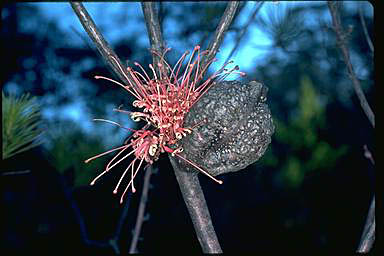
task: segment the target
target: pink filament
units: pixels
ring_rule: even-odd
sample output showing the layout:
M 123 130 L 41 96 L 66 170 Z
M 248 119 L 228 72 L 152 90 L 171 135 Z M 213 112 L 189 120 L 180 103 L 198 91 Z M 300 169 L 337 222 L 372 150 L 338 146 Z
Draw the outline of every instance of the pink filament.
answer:
M 201 56 L 206 56 L 209 52 L 208 50 L 200 51 L 200 46 L 196 45 L 183 71 L 181 69 L 189 51 L 184 52 L 172 69 L 163 56 L 171 49 L 167 47 L 163 53 L 159 53 L 155 50 L 151 50 L 152 54 L 157 56 L 161 59 L 156 67 L 168 69 L 167 72 L 160 72 L 158 78 L 155 69 L 152 64 L 149 65 L 154 77 L 152 80 L 139 63 L 134 62 L 134 65 L 139 67 L 142 73 L 134 70 L 130 67 L 126 68 L 131 78 L 129 80 L 127 75 L 116 58 L 112 56 L 113 60 L 129 83 L 129 85 L 125 85 L 112 79 L 101 76 L 95 76 L 96 79 L 102 79 L 110 81 L 122 87 L 138 99 L 138 106 L 143 109 L 144 114 L 137 116 L 148 123 L 144 127 L 139 130 L 124 127 L 117 123 L 109 120 L 101 119 L 93 119 L 96 121 L 102 121 L 110 123 L 132 132 L 133 139 L 131 139 L 131 143 L 110 150 L 90 158 L 84 161 L 87 163 L 97 158 L 118 150 L 120 150 L 108 163 L 104 171 L 95 178 L 91 183 L 92 184 L 110 170 L 129 156 L 134 153 L 135 157 L 124 171 L 112 193 L 117 193 L 122 181 L 125 177 L 127 172 L 131 169 L 131 178 L 121 197 L 120 202 L 122 202 L 125 194 L 130 186 L 132 186 L 132 193 L 136 191 L 133 182 L 144 160 L 150 165 L 155 161 L 158 155 L 153 157 L 148 153 L 151 147 L 154 143 L 158 150 L 169 152 L 191 165 L 204 174 L 216 182 L 222 185 L 222 181 L 215 178 L 195 163 L 175 152 L 168 146 L 176 144 L 180 137 L 176 137 L 176 133 L 186 137 L 187 132 L 202 124 L 205 120 L 201 121 L 190 128 L 183 128 L 184 118 L 194 104 L 217 82 L 223 80 L 230 74 L 235 74 L 246 75 L 242 72 L 238 71 L 238 65 L 229 70 L 225 67 L 233 61 L 228 62 L 219 69 L 199 86 L 198 84 L 209 67 L 216 59 L 212 58 L 201 68 Z M 116 159 L 121 156 L 129 147 L 133 147 L 131 151 L 118 160 Z M 113 109 L 116 111 L 132 115 L 133 112 L 119 109 Z M 135 168 L 135 162 L 140 159 L 139 167 Z M 152 125 L 156 129 L 146 130 Z

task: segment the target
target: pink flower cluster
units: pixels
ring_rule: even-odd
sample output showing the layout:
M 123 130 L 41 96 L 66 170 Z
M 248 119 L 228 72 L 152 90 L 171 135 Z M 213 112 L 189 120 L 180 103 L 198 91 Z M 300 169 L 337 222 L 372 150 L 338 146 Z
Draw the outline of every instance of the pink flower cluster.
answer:
M 178 141 L 192 132 L 195 126 L 204 125 L 200 122 L 192 127 L 184 127 L 184 118 L 191 108 L 215 83 L 218 79 L 223 80 L 228 74 L 235 73 L 244 75 L 237 66 L 229 70 L 225 68 L 229 62 L 202 83 L 203 75 L 215 58 L 209 61 L 201 67 L 201 57 L 207 55 L 209 51 L 200 51 L 200 46 L 196 46 L 193 51 L 186 66 L 182 72 L 182 66 L 189 52 L 185 52 L 172 69 L 163 57 L 171 48 L 166 49 L 162 55 L 154 51 L 151 52 L 161 60 L 157 64 L 158 74 L 150 63 L 149 67 L 153 73 L 153 78 L 149 77 L 142 66 L 138 63 L 134 63 L 142 72 L 142 74 L 128 66 L 127 71 L 130 77 L 126 77 L 129 82 L 128 86 L 104 76 L 95 76 L 96 79 L 104 79 L 116 83 L 133 95 L 136 99 L 133 103 L 134 107 L 141 108 L 143 112 L 134 112 L 116 109 L 116 111 L 129 114 L 134 121 L 145 121 L 146 125 L 140 131 L 122 127 L 133 132 L 131 138 L 125 145 L 115 148 L 86 160 L 86 163 L 94 159 L 112 152 L 120 150 L 107 165 L 104 171 L 92 181 L 91 186 L 103 175 L 129 156 L 134 154 L 134 158 L 125 170 L 115 188 L 113 193 L 117 193 L 119 187 L 127 172 L 131 169 L 131 178 L 121 197 L 121 202 L 129 187 L 135 192 L 133 181 L 144 161 L 149 165 L 158 159 L 161 153 L 167 152 L 184 160 L 209 177 L 221 184 L 223 182 L 216 179 L 196 164 L 179 154 L 184 150 L 178 145 Z M 112 121 L 101 119 L 94 119 L 115 124 L 121 127 L 121 125 Z M 121 73 L 126 74 L 120 65 Z M 124 156 L 117 160 L 124 152 Z M 140 163 L 135 167 L 136 162 Z

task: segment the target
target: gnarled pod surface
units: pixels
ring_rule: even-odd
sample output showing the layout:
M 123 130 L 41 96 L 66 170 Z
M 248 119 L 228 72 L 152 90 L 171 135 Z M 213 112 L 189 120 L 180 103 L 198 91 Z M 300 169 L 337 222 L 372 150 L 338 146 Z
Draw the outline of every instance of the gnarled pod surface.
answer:
M 247 83 L 241 83 L 237 81 L 222 81 L 213 86 L 191 109 L 185 120 L 184 127 L 192 127 L 199 124 L 190 135 L 185 137 L 181 142 L 184 152 L 184 156 L 206 170 L 214 176 L 243 169 L 256 161 L 263 155 L 271 141 L 271 137 L 274 132 L 274 127 L 270 111 L 266 102 L 266 96 L 268 89 L 261 83 L 254 81 Z M 185 166 L 187 170 L 192 171 L 193 167 L 181 161 L 178 163 Z

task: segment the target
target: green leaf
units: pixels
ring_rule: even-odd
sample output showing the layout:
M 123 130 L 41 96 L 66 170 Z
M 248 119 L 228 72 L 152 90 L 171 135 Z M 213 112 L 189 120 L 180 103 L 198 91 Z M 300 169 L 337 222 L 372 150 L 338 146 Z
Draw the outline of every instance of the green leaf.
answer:
M 28 150 L 41 144 L 42 142 L 41 137 L 42 131 L 40 117 L 41 119 L 40 107 L 36 102 L 36 98 L 31 96 L 30 94 L 24 94 L 18 98 L 14 95 L 5 95 L 2 90 L 2 127 L 3 143 L 2 147 L 3 151 L 2 158 L 3 160 Z

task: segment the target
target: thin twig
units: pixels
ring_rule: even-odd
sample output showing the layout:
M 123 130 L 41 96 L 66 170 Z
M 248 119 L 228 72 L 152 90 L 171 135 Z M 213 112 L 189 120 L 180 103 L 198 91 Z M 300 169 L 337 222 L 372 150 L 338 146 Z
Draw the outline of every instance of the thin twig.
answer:
M 368 148 L 367 145 L 364 145 L 363 150 L 364 148 L 364 156 L 368 159 L 369 159 L 373 166 L 374 164 L 375 166 L 375 162 L 373 158 L 372 154 Z
M 355 92 L 359 99 L 361 107 L 362 107 L 372 126 L 375 127 L 375 117 L 373 112 L 369 105 L 363 92 L 359 81 L 357 78 L 350 60 L 350 56 L 348 46 L 347 48 L 346 34 L 343 30 L 340 19 L 339 13 L 337 7 L 338 2 L 328 1 L 328 5 L 332 18 L 333 24 L 333 28 L 336 33 L 339 48 L 341 49 L 343 55 L 344 61 L 347 67 L 350 78 L 352 81 Z
M 87 36 L 79 31 L 79 30 L 74 27 L 76 26 L 71 25 L 70 27 L 73 32 L 84 42 L 88 49 L 89 49 L 97 55 L 99 54 L 98 50 L 97 49 L 93 44 L 92 46 Z M 102 60 L 97 60 L 100 61 L 104 61 Z
M 239 1 L 233 1 L 229 2 L 217 27 L 214 35 L 208 47 L 209 53 L 203 59 L 202 57 L 201 67 L 202 71 L 203 69 L 207 63 L 215 57 L 224 38 L 225 34 L 225 33 L 232 22 L 233 19 L 236 13 L 236 11 L 239 5 Z
M 368 33 L 367 27 L 365 21 L 363 14 L 363 10 L 361 4 L 359 6 L 359 15 L 360 19 L 363 29 L 366 40 L 372 53 L 374 53 L 374 47 L 370 37 Z
M 31 173 L 31 171 L 29 170 L 25 170 L 21 171 L 10 171 L 1 173 L 2 176 L 6 176 L 17 175 L 22 175 Z
M 122 211 L 115 231 L 114 238 L 116 238 L 120 237 L 121 229 L 122 231 L 122 226 L 124 225 L 125 221 L 125 219 L 129 211 L 130 201 L 131 197 L 131 193 L 129 193 L 129 194 L 125 200 L 124 205 L 124 207 Z
M 239 6 L 238 6 L 232 21 L 232 23 L 240 16 L 241 12 L 247 4 L 247 1 L 239 1 Z M 227 32 L 232 31 L 237 29 L 232 27 L 230 29 L 228 26 Z
M 89 240 L 87 229 L 83 218 L 79 208 L 73 196 L 73 192 L 72 191 L 67 185 L 64 180 L 65 179 L 60 179 L 61 184 L 66 198 L 69 202 L 73 211 L 76 220 L 79 226 L 80 230 L 80 235 L 84 243 L 89 246 L 93 246 L 101 248 L 105 248 L 109 246 L 108 242 L 100 241 Z
M 87 45 L 87 47 L 93 51 L 97 52 L 95 48 L 91 46 L 91 45 L 87 37 L 79 31 L 72 25 L 70 27 L 73 32 Z
M 110 239 L 109 240 L 109 244 L 113 249 L 117 255 L 120 255 L 120 249 L 118 243 L 120 239 L 120 236 L 122 228 L 125 223 L 126 218 L 128 214 L 130 206 L 131 193 L 130 191 L 126 199 L 125 200 L 123 209 L 119 218 L 118 223 L 115 230 L 114 236 Z
M 113 237 L 106 241 L 98 241 L 89 239 L 88 232 L 85 224 L 84 219 L 78 206 L 75 199 L 74 199 L 72 190 L 66 184 L 64 179 L 60 179 L 62 187 L 66 197 L 70 204 L 80 229 L 80 235 L 85 245 L 101 248 L 106 248 L 111 247 L 116 255 L 120 255 L 120 249 L 118 243 L 120 237 L 121 229 L 125 222 L 129 208 L 131 195 L 130 193 L 125 200 L 123 210 L 119 218 L 119 221 L 116 227 L 115 233 Z
M 144 183 L 138 211 L 135 227 L 133 236 L 129 251 L 130 255 L 132 253 L 137 253 L 137 243 L 138 243 L 142 225 L 145 219 L 144 216 L 146 204 L 147 203 L 148 193 L 150 186 L 150 181 L 151 175 L 153 172 L 153 167 L 149 166 L 145 172 Z
M 150 44 L 152 49 L 161 54 L 164 50 L 165 45 L 164 42 L 161 31 L 161 28 L 158 16 L 156 11 L 154 7 L 155 3 L 153 2 L 142 2 L 142 9 L 144 16 L 148 33 Z M 157 55 L 154 54 L 153 57 L 154 68 L 157 70 L 160 59 Z M 164 70 L 159 71 L 163 73 L 164 73 Z M 164 64 L 162 68 L 165 68 Z
M 373 196 L 370 206 L 368 214 L 366 220 L 360 243 L 357 250 L 358 253 L 368 253 L 372 247 L 375 240 L 375 196 Z
M 370 204 L 369 212 L 368 212 L 365 224 L 363 231 L 357 251 L 357 252 L 362 253 L 368 253 L 369 251 L 372 247 L 375 240 L 375 196 L 373 196 L 373 198 Z M 367 145 L 364 145 L 364 156 L 368 159 L 369 159 L 373 166 L 375 163 L 372 154 L 368 148 Z
M 339 47 L 343 54 L 345 64 L 346 63 L 351 80 L 352 80 L 355 91 L 360 101 L 360 104 L 368 118 L 372 126 L 375 127 L 375 117 L 365 97 L 361 88 L 360 83 L 356 77 L 353 67 L 350 61 L 350 57 L 348 47 L 347 49 L 346 35 L 342 27 L 337 6 L 338 3 L 328 1 L 328 5 L 332 18 L 333 23 L 333 27 L 336 33 Z M 373 245 L 375 238 L 375 196 L 373 196 L 368 214 L 366 220 L 364 230 L 358 247 L 357 252 L 362 252 L 366 253 L 369 252 Z M 367 148 L 364 149 L 368 150 Z
M 255 6 L 255 9 L 250 17 L 247 22 L 241 30 L 236 39 L 236 41 L 235 45 L 228 56 L 225 62 L 225 63 L 228 62 L 228 61 L 236 51 L 240 44 L 241 40 L 248 30 L 249 26 L 251 25 L 255 18 L 257 14 L 261 8 L 264 2 L 259 2 L 257 6 Z
M 89 36 L 95 44 L 99 52 L 104 60 L 119 78 L 126 84 L 132 84 L 128 81 L 134 81 L 130 77 L 123 64 L 99 31 L 99 30 L 85 8 L 82 3 L 78 2 L 70 2 L 71 6 L 79 19 L 82 25 Z
M 180 167 L 175 158 L 169 155 L 169 158 L 174 169 L 175 174 L 183 197 L 188 210 L 190 214 L 193 225 L 196 232 L 197 237 L 204 253 L 223 253 L 219 243 L 213 226 L 208 208 L 206 203 L 205 198 L 198 179 L 197 173 L 188 171 Z

